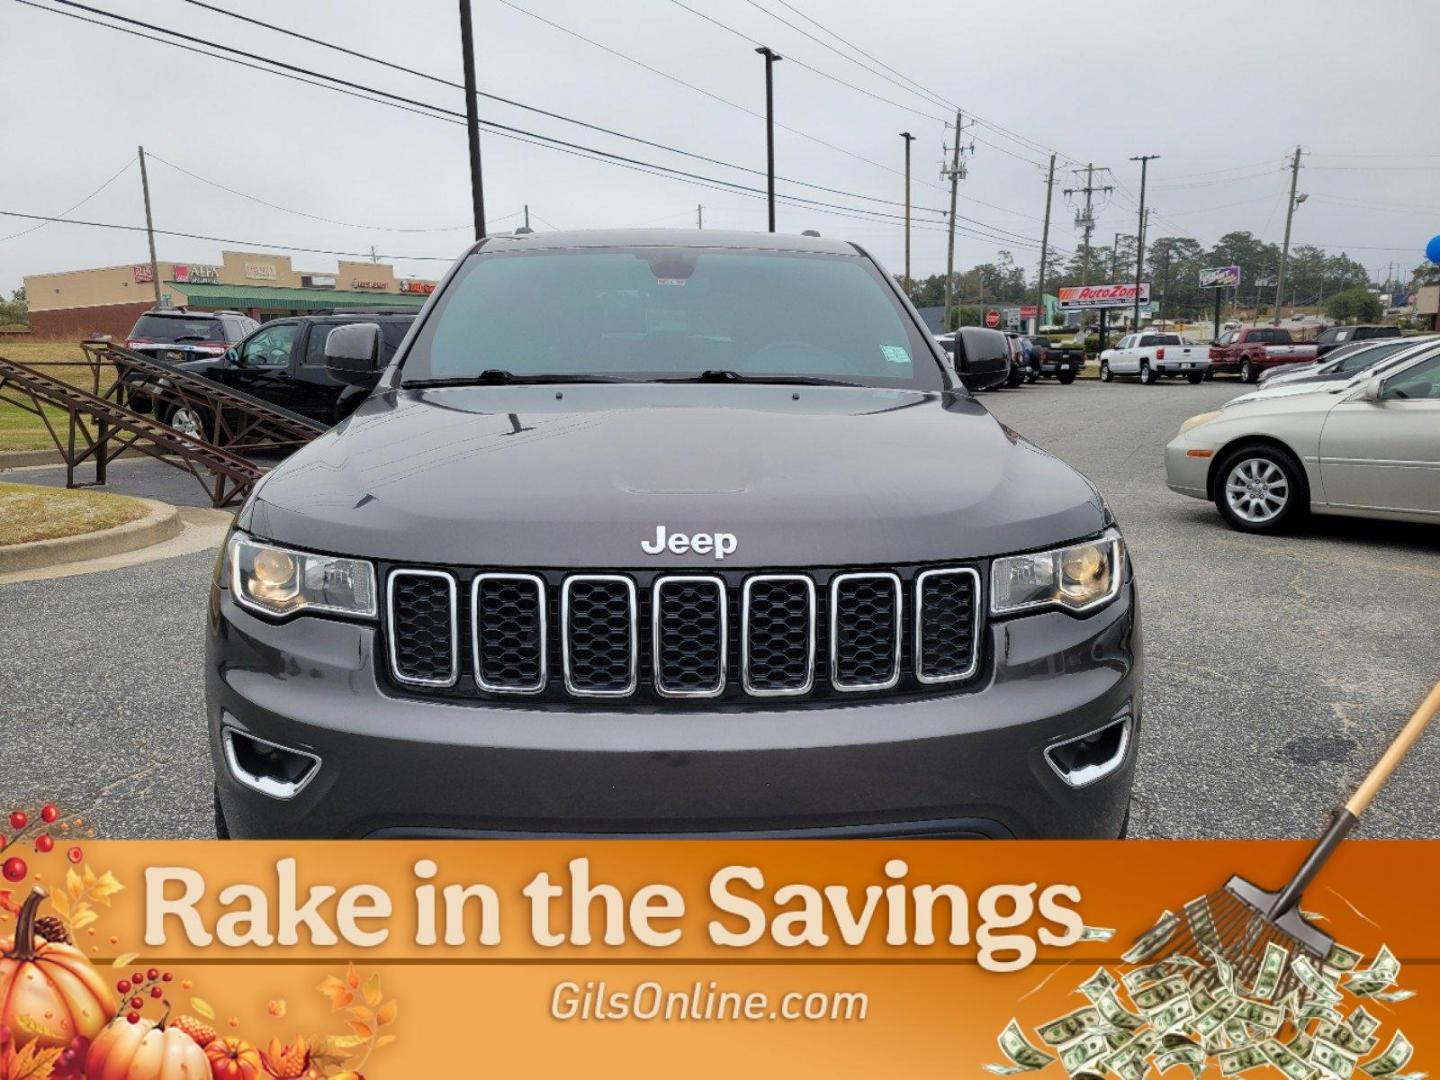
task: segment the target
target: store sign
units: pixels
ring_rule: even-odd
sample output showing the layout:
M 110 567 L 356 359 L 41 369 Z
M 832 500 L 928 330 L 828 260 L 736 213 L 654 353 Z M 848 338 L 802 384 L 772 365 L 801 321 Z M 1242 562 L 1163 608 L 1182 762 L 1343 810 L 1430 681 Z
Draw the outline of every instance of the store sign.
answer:
M 403 281 L 399 283 L 399 288 L 402 293 L 428 295 L 436 289 L 436 283 L 420 281 Z
M 150 283 L 154 281 L 154 275 L 152 266 L 148 264 L 137 264 L 132 267 L 134 282 L 138 284 Z
M 381 280 L 372 280 L 354 279 L 351 283 L 351 287 L 356 290 L 371 291 L 388 291 L 388 282 Z
M 1063 287 L 1058 290 L 1058 304 L 1061 309 L 1070 310 L 1096 309 L 1133 306 L 1137 300 L 1137 287 L 1134 283 L 1091 286 Z M 1138 299 L 1141 304 L 1149 303 L 1150 283 L 1140 283 L 1138 290 Z
M 1019 310 L 1020 318 L 1025 319 L 1035 318 L 1037 315 L 1037 306 L 1029 305 L 1031 306 L 1021 306 Z
M 275 281 L 278 276 L 275 264 L 271 263 L 259 263 L 245 262 L 244 267 L 244 275 L 247 279 Z
M 1241 280 L 1241 268 L 1237 266 L 1230 266 L 1202 269 L 1199 275 L 1199 288 L 1215 288 L 1238 287 Z
M 219 282 L 219 267 L 211 265 L 192 264 L 175 264 L 173 268 L 173 280 L 179 283 L 206 284 L 215 284 Z
M 302 286 L 309 288 L 335 289 L 336 285 L 336 279 L 334 275 L 326 275 L 315 274 L 311 275 L 302 275 Z

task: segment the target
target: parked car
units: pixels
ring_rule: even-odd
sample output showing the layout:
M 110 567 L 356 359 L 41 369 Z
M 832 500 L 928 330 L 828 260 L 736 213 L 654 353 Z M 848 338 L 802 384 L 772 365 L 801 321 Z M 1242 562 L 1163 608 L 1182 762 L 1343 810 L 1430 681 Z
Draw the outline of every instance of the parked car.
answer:
M 965 389 L 1006 375 L 1004 334 L 970 327 L 956 335 L 957 376 L 892 277 L 859 247 L 827 238 L 719 231 L 638 230 L 489 237 L 461 256 L 390 363 L 375 324 L 338 326 L 325 347 L 332 374 L 373 391 L 344 424 L 270 470 L 239 513 L 209 596 L 205 700 L 221 830 L 237 836 L 1115 836 L 1124 831 L 1141 726 L 1141 631 L 1131 567 L 1113 516 L 1085 477 L 996 421 Z
M 1243 327 L 1225 332 L 1209 350 L 1210 368 L 1213 373 L 1236 373 L 1245 382 L 1255 382 L 1264 369 L 1303 360 L 1316 359 L 1316 345 L 1302 345 L 1294 342 L 1288 329 L 1277 327 Z
M 1037 335 L 1029 338 L 1035 359 L 1038 376 L 1046 378 L 1054 377 L 1062 384 L 1068 385 L 1073 382 L 1085 365 L 1085 354 L 1083 346 L 1073 342 L 1067 346 L 1052 341 L 1047 336 Z
M 962 327 L 956 331 L 936 337 L 936 341 L 950 360 L 952 367 L 958 372 L 977 371 L 983 368 L 988 374 L 969 374 L 964 383 L 971 391 L 992 390 L 1009 383 L 1013 364 L 1009 345 L 1002 332 L 982 327 Z
M 1196 345 L 1173 333 L 1141 333 L 1124 336 L 1113 349 L 1103 351 L 1100 355 L 1100 379 L 1109 383 L 1116 375 L 1136 375 L 1142 384 L 1152 385 L 1162 377 L 1184 376 L 1193 384 L 1198 384 L 1205 378 L 1210 366 L 1210 350 L 1208 346 Z
M 362 322 L 380 326 L 383 358 L 389 360 L 414 321 L 414 312 L 352 313 L 270 320 L 219 357 L 185 362 L 177 366 L 327 424 L 343 421 L 365 396 L 359 389 L 333 376 L 325 366 L 324 349 L 329 333 L 337 327 Z M 204 436 L 212 418 L 193 414 L 190 409 L 177 403 L 166 407 L 161 419 L 185 433 Z
M 158 360 L 177 363 L 196 359 L 223 355 L 228 348 L 240 341 L 260 324 L 242 313 L 229 311 L 211 312 L 192 311 L 183 308 L 153 308 L 140 316 L 124 342 L 127 350 Z
M 1214 502 L 1225 521 L 1238 531 L 1277 532 L 1308 512 L 1440 523 L 1440 345 L 1432 342 L 1375 371 L 1359 373 L 1348 382 L 1262 391 L 1186 421 L 1166 450 L 1167 484 L 1175 492 Z
M 1338 347 L 1354 342 L 1382 338 L 1393 338 L 1402 336 L 1398 326 L 1367 325 L 1332 326 L 1320 333 L 1316 340 L 1317 357 L 1322 357 Z
M 1327 390 L 1338 393 L 1353 384 L 1357 385 L 1367 377 L 1383 373 L 1423 352 L 1427 346 L 1440 340 L 1434 337 L 1405 342 L 1403 347 L 1378 360 L 1374 364 L 1346 373 L 1335 379 L 1302 379 L 1273 385 L 1263 384 L 1226 402 L 1221 408 L 1229 408 L 1261 397 L 1268 398 L 1307 393 L 1317 390 Z
M 1412 338 L 1390 338 L 1363 341 L 1334 349 L 1322 359 L 1313 362 L 1285 365 L 1271 369 L 1261 376 L 1259 385 L 1261 389 L 1282 385 L 1323 381 L 1341 381 L 1387 358 L 1429 339 L 1416 337 Z
M 1011 364 L 1011 371 L 1006 383 L 1007 388 L 1014 389 L 1028 382 L 1033 383 L 1036 378 L 1026 357 L 1022 337 L 1018 332 L 1003 331 L 1009 351 Z

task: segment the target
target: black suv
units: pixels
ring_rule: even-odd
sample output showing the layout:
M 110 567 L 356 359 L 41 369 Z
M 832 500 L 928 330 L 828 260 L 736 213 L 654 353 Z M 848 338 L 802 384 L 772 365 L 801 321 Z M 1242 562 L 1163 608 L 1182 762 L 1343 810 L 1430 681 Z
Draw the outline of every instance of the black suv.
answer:
M 1379 338 L 1401 337 L 1400 329 L 1396 326 L 1364 325 L 1331 327 L 1323 331 L 1316 340 L 1317 358 L 1323 357 L 1333 349 L 1355 342 Z
M 260 324 L 237 311 L 197 312 L 181 308 L 154 308 L 141 315 L 125 340 L 125 348 L 153 359 L 176 363 L 223 355 L 228 348 L 240 341 Z
M 180 369 L 203 375 L 281 407 L 331 425 L 347 417 L 366 395 L 366 391 L 336 379 L 325 368 L 325 345 L 330 333 L 335 327 L 364 322 L 380 326 L 383 362 L 388 363 L 415 319 L 414 312 L 348 313 L 277 319 L 264 324 L 220 356 L 177 364 Z M 170 405 L 161 419 L 175 427 L 198 434 L 204 431 L 208 417 L 192 417 L 182 405 Z

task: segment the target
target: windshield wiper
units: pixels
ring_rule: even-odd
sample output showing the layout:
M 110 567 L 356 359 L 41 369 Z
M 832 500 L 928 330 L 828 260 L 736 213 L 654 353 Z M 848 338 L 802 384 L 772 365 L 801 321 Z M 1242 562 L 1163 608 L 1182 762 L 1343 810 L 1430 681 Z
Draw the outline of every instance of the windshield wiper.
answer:
M 740 383 L 858 387 L 864 385 L 852 381 L 812 376 L 764 375 L 747 375 L 728 369 L 707 369 L 697 375 L 669 378 L 658 378 L 650 381 L 666 383 Z
M 431 379 L 409 380 L 402 383 L 402 388 L 435 388 L 486 385 L 527 385 L 561 383 L 622 383 L 634 381 L 623 377 L 592 374 L 571 374 L 557 373 L 517 374 L 501 369 L 486 369 L 477 375 Z

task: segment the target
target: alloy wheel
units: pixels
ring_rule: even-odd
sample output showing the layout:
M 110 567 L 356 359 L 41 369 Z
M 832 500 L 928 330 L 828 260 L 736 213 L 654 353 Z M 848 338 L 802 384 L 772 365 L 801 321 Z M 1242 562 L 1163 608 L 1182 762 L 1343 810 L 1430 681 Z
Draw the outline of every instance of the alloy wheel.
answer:
M 182 434 L 194 438 L 204 438 L 205 434 L 202 426 L 198 418 L 193 411 L 186 407 L 182 406 L 176 408 L 171 414 L 169 421 L 171 427 Z
M 1225 496 L 1230 509 L 1241 519 L 1252 524 L 1261 525 L 1271 522 L 1284 512 L 1290 500 L 1290 483 L 1284 472 L 1276 462 L 1266 457 L 1248 457 L 1240 460 L 1232 467 L 1225 481 Z

